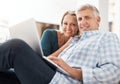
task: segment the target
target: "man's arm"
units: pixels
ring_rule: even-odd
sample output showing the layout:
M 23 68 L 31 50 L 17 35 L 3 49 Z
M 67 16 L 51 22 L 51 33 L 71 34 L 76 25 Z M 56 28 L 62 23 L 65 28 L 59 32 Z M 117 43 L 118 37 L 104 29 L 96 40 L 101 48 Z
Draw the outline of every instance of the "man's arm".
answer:
M 68 65 L 63 59 L 56 57 L 52 56 L 48 58 L 51 60 L 59 66 L 69 73 L 71 77 L 76 78 L 74 79 L 82 80 L 82 70 L 80 69 L 73 68 Z
M 118 84 L 118 81 L 120 81 L 120 44 L 119 40 L 116 35 L 112 34 L 106 34 L 100 42 L 100 46 L 97 53 L 98 53 L 96 57 L 98 57 L 98 65 L 97 63 L 96 67 L 92 68 L 85 67 L 81 67 L 83 76 L 83 80 L 84 84 L 95 84 L 99 83 L 104 84 Z

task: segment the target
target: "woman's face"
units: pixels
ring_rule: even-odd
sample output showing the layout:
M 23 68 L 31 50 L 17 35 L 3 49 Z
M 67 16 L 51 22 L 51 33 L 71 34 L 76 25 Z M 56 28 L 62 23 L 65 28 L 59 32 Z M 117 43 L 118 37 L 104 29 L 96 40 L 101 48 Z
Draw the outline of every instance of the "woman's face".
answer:
M 76 16 L 75 16 L 68 14 L 64 17 L 62 25 L 64 35 L 68 37 L 72 37 L 77 33 L 78 29 L 77 19 Z

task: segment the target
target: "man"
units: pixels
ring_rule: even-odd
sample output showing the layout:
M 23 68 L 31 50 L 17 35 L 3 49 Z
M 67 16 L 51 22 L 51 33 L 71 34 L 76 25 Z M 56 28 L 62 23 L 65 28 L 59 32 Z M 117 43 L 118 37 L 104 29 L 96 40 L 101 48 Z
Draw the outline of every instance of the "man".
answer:
M 99 31 L 98 31 L 100 20 L 99 12 L 98 12 L 97 8 L 91 5 L 87 4 L 79 8 L 76 13 L 77 13 L 78 27 L 79 25 L 80 34 L 79 36 L 75 36 L 67 48 L 62 51 L 58 56 L 59 57 L 54 57 L 50 56 L 50 59 L 57 64 L 62 68 L 67 71 L 70 75 L 70 76 L 51 68 L 43 59 L 39 56 L 24 42 L 20 40 L 11 40 L 5 43 L 0 46 L 0 71 L 4 71 L 10 68 L 10 67 L 14 67 L 16 75 L 22 84 L 73 84 L 118 84 L 118 83 L 120 79 L 120 44 L 119 40 L 115 34 L 109 33 L 103 33 Z
M 80 61 L 84 63 L 81 63 L 83 82 L 89 84 L 100 84 L 98 83 L 105 84 L 118 84 L 118 82 L 120 79 L 120 54 L 119 52 L 120 48 L 120 44 L 118 38 L 114 35 L 110 33 L 101 33 L 98 31 L 90 31 L 93 30 L 98 30 L 99 28 L 100 19 L 99 12 L 96 8 L 90 5 L 84 5 L 86 6 L 82 6 L 77 12 L 77 15 L 79 30 L 80 31 L 82 35 L 81 36 L 81 45 L 78 46 L 82 46 L 77 49 L 82 48 L 80 49 L 82 50 L 78 51 L 82 53 L 79 53 L 81 57 L 80 56 Z

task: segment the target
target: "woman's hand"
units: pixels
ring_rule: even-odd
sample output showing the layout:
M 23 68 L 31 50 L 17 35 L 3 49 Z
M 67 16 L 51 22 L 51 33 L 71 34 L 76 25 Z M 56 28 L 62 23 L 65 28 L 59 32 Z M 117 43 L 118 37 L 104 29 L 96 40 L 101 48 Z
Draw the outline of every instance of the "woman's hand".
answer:
M 68 65 L 63 59 L 57 57 L 51 56 L 47 57 L 59 66 L 66 71 L 73 77 L 79 80 L 82 80 L 82 70 L 80 69 L 73 68 Z

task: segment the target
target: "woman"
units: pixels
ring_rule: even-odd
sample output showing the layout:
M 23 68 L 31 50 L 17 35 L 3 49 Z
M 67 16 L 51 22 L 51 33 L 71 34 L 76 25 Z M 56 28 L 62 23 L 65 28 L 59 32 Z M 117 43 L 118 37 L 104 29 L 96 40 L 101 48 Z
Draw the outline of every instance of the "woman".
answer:
M 53 29 L 49 29 L 45 30 L 41 38 L 41 44 L 43 51 L 44 55 L 47 56 L 52 54 L 52 56 L 54 52 L 60 48 L 68 41 L 70 37 L 72 37 L 78 33 L 78 31 L 77 20 L 76 15 L 74 11 L 67 11 L 63 16 L 61 22 L 61 30 L 63 31 L 58 31 Z
M 70 37 L 75 35 L 76 33 L 77 35 L 78 29 L 77 22 L 75 13 L 72 11 L 71 12 L 69 11 L 65 13 L 62 19 L 61 24 L 63 32 L 58 31 L 50 29 L 46 30 L 45 31 L 43 34 L 41 41 L 42 47 L 43 49 L 45 45 L 47 48 L 43 50 L 45 51 L 43 52 L 46 52 L 45 50 L 49 49 L 49 50 L 51 49 L 47 46 L 50 45 L 53 47 L 55 46 L 53 45 L 50 44 L 50 41 L 46 40 L 46 39 L 50 38 L 49 36 L 48 38 L 46 37 L 50 35 L 48 34 L 51 34 L 52 36 L 50 36 L 53 37 L 49 40 L 51 40 L 55 39 L 55 43 L 53 44 L 56 44 L 58 47 L 54 49 L 55 50 L 50 53 L 50 54 L 53 53 L 52 55 L 57 56 L 57 53 L 58 55 L 61 51 L 62 50 L 66 47 L 71 39 L 68 41 L 68 40 Z M 0 71 L 0 84 L 20 84 L 20 82 L 18 78 L 17 78 L 15 73 L 11 71 L 3 71 L 5 72 L 1 71 L 3 72 Z M 66 31 L 72 31 L 72 33 L 70 32 L 66 33 Z M 46 56 L 49 55 L 48 50 L 47 52 L 48 54 L 46 54 Z M 56 51 L 55 53 L 52 52 Z M 54 35 L 52 35 L 52 34 L 56 34 Z M 66 41 L 66 45 L 65 43 Z M 58 49 L 59 48 L 61 49 Z

